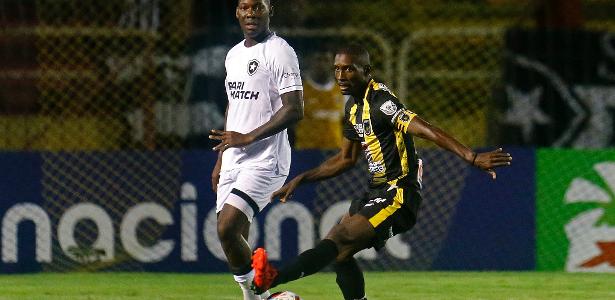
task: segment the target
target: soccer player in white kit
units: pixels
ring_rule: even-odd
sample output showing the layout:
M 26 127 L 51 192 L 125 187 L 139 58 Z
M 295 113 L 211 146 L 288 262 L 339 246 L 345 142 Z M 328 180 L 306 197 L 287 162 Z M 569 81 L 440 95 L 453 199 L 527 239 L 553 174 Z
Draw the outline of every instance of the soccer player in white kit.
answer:
M 286 128 L 303 118 L 303 102 L 301 79 L 297 56 L 288 43 L 269 30 L 269 20 L 274 11 L 269 0 L 238 0 L 236 15 L 245 38 L 228 52 L 226 59 L 226 88 L 228 100 L 225 131 L 212 130 L 209 138 L 221 141 L 214 149 L 219 153 L 217 162 L 212 173 L 212 188 L 217 194 L 217 231 L 231 271 L 242 290 L 244 299 L 266 299 L 268 293 L 257 295 L 250 289 L 254 275 L 251 259 L 251 250 L 247 241 L 250 224 L 254 216 L 267 205 L 273 192 L 282 187 L 288 175 L 291 155 Z

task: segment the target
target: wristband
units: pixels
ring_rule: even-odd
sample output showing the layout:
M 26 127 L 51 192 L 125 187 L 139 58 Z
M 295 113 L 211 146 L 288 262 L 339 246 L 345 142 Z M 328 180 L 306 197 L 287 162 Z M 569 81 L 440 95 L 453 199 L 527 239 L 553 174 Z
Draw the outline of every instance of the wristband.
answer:
M 475 161 L 477 157 L 477 153 L 474 153 L 474 156 L 472 161 L 472 165 L 475 166 Z

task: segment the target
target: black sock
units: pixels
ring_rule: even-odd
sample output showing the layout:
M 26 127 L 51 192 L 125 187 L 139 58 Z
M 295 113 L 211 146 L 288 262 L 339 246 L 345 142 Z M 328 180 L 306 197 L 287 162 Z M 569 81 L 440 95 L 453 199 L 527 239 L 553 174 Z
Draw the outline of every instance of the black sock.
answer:
M 324 239 L 313 248 L 305 251 L 298 256 L 292 263 L 280 269 L 278 274 L 271 287 L 291 281 L 316 273 L 329 264 L 336 258 L 339 252 L 336 245 L 332 240 Z
M 365 284 L 363 274 L 355 259 L 352 256 L 351 258 L 341 262 L 337 262 L 333 265 L 337 276 L 336 281 L 343 294 L 345 300 L 362 299 L 365 295 Z

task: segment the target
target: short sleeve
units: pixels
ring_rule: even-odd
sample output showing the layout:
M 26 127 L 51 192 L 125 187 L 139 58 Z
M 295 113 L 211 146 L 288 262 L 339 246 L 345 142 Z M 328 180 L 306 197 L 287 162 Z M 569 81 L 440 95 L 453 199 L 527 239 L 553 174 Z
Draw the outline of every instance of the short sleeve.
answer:
M 285 43 L 282 43 L 276 52 L 273 58 L 273 75 L 278 87 L 278 91 L 280 95 L 293 91 L 299 90 L 303 90 L 298 60 L 295 52 L 292 47 Z
M 416 115 L 415 113 L 405 108 L 399 111 L 399 112 L 394 119 L 394 124 L 396 129 L 405 133 L 407 133 L 408 127 L 410 123 L 412 120 Z
M 382 116 L 388 124 L 390 124 L 397 130 L 406 133 L 410 122 L 416 115 L 415 113 L 407 109 L 396 97 L 391 94 L 387 93 L 385 98 L 378 110 L 382 113 Z

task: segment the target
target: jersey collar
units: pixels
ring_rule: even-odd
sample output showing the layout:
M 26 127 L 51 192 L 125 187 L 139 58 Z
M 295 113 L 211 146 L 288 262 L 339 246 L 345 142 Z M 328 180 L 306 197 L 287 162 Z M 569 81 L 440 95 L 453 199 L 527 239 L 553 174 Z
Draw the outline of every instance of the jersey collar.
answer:
M 364 102 L 368 101 L 368 97 L 369 93 L 372 88 L 372 87 L 375 83 L 374 79 L 370 79 L 370 81 L 368 83 L 366 90 L 364 94 L 363 101 Z

